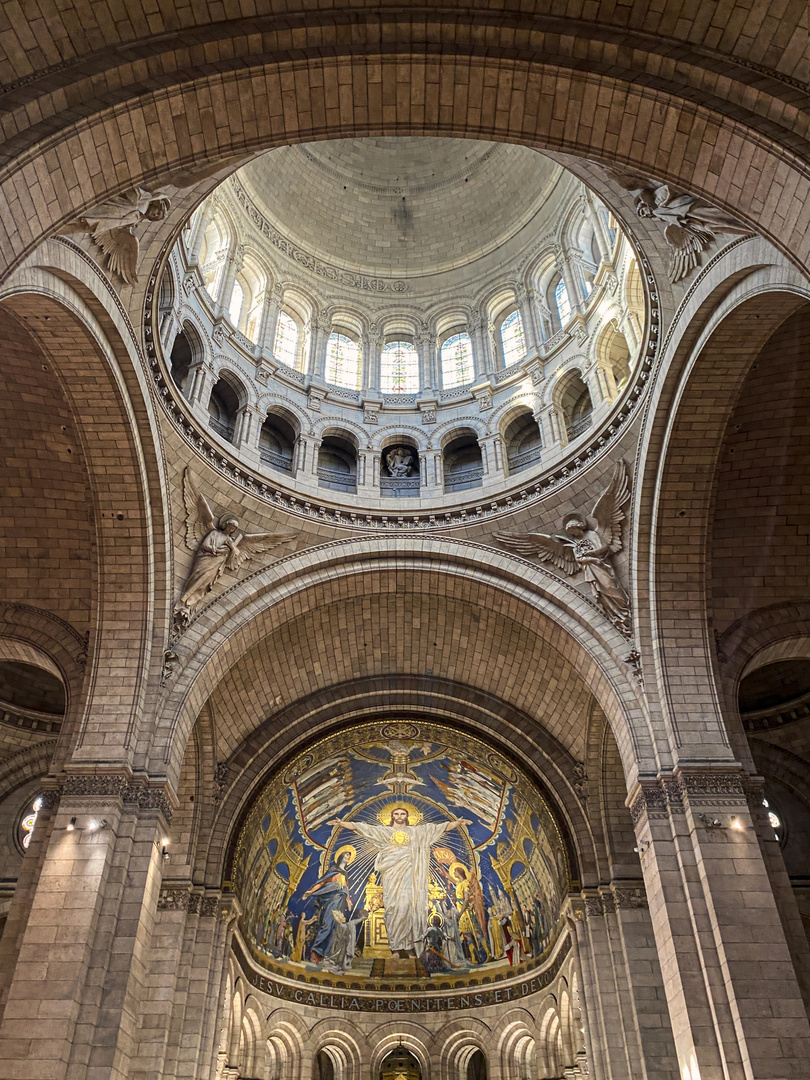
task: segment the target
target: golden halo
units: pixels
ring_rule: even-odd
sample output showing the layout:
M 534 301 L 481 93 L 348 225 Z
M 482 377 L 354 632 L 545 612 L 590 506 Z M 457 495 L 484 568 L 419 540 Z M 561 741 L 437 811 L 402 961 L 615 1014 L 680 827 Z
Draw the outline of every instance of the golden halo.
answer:
M 390 819 L 392 811 L 396 808 L 400 808 L 405 809 L 408 813 L 409 825 L 418 825 L 422 818 L 422 814 L 413 803 L 406 801 L 393 801 L 383 806 L 378 812 L 377 816 L 379 821 L 384 825 L 390 826 L 391 822 Z
M 470 875 L 470 870 L 464 864 L 459 861 L 456 861 L 449 866 L 448 872 L 450 877 L 454 880 L 456 880 L 455 875 L 456 868 L 461 868 L 464 872 L 465 880 L 468 880 Z
M 348 852 L 350 856 L 349 866 L 356 860 L 356 849 L 351 843 L 340 847 L 335 853 L 333 857 L 333 860 L 336 864 L 341 855 Z

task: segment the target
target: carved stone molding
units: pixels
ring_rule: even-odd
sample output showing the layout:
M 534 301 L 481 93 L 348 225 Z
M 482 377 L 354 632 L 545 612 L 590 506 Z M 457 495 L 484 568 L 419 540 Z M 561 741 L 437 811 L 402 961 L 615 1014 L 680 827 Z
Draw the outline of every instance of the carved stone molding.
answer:
M 165 783 L 153 784 L 144 779 L 134 779 L 125 772 L 110 772 L 106 773 L 68 774 L 57 788 L 57 798 L 69 800 L 119 800 L 126 805 L 136 805 L 139 810 L 147 811 L 154 810 L 162 814 L 168 824 L 171 820 L 173 808 L 172 801 Z
M 593 918 L 601 918 L 621 910 L 631 910 L 642 909 L 648 906 L 646 893 L 643 884 L 635 885 L 619 885 L 601 886 L 598 894 L 587 895 L 577 901 L 572 899 L 571 907 L 572 917 L 577 921 Z
M 158 910 L 181 911 L 188 911 L 190 906 L 190 902 L 192 898 L 187 887 L 163 887 L 160 891 L 158 899 Z
M 643 887 L 639 886 L 638 888 L 632 888 L 616 887 L 613 891 L 613 895 L 617 910 L 632 909 L 640 909 L 648 907 L 648 903 L 646 892 Z
M 645 812 L 650 819 L 663 818 L 676 814 L 684 814 L 688 806 L 698 806 L 708 804 L 714 807 L 737 807 L 746 801 L 745 777 L 740 773 L 729 771 L 679 772 L 675 775 L 661 777 L 656 780 L 642 780 L 630 806 L 634 826 L 638 824 Z

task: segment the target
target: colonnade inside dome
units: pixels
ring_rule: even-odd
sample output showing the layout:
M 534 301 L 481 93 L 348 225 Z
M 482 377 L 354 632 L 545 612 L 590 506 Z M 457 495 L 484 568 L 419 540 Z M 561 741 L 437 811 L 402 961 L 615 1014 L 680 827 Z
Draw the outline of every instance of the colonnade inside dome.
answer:
M 807 500 L 810 316 L 805 118 L 810 69 L 798 8 L 645 6 L 520 11 L 309 4 L 307 10 L 146 7 L 128 0 L 119 8 L 46 5 L 0 29 L 5 154 L 0 160 L 0 443 L 3 465 L 0 639 L 0 1075 L 25 1080 L 804 1080 L 810 1055 L 810 583 Z

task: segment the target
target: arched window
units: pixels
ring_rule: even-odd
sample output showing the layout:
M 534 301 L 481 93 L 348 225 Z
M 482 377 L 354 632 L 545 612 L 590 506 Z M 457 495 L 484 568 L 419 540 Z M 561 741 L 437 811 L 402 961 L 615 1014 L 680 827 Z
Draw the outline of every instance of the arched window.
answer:
M 448 389 L 463 385 L 472 381 L 474 377 L 472 355 L 472 345 L 470 337 L 467 333 L 457 333 L 448 338 L 442 343 L 440 353 L 441 362 L 442 384 L 443 388 Z
M 238 329 L 245 296 L 243 287 L 237 279 L 233 286 L 229 308 L 229 318 L 233 326 Z
M 19 825 L 19 840 L 24 850 L 28 849 L 32 838 L 38 815 L 43 803 L 43 799 L 40 794 L 33 801 L 28 809 L 24 812 Z
M 291 367 L 295 368 L 300 332 L 299 326 L 288 313 L 281 311 L 278 317 L 273 353 L 274 357 L 280 362 Z
M 412 343 L 405 341 L 391 341 L 384 346 L 381 361 L 381 389 L 384 394 L 402 394 L 417 393 L 419 389 L 419 368 L 418 355 Z
M 762 798 L 762 804 L 768 812 L 768 817 L 769 823 L 774 832 L 774 837 L 777 842 L 781 843 L 784 838 L 784 826 L 782 818 L 770 804 L 768 799 Z
M 571 313 L 571 307 L 567 289 L 565 283 L 561 278 L 554 290 L 554 296 L 561 327 L 569 320 Z
M 352 389 L 359 389 L 361 380 L 361 366 L 360 349 L 358 343 L 343 333 L 333 332 L 327 341 L 326 358 L 326 370 L 325 377 L 327 382 Z
M 526 354 L 524 334 L 521 316 L 518 310 L 514 311 L 506 317 L 501 324 L 500 331 L 504 360 L 504 366 L 508 367 L 522 360 Z

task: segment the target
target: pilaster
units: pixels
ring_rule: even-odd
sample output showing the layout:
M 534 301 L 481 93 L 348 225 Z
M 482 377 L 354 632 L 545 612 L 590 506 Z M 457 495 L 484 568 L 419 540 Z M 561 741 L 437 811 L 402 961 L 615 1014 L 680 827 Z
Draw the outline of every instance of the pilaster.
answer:
M 708 1080 L 796 1080 L 806 1075 L 810 1046 L 810 1028 L 752 818 L 740 771 L 683 768 L 654 780 L 641 779 L 630 800 L 681 1074 Z

